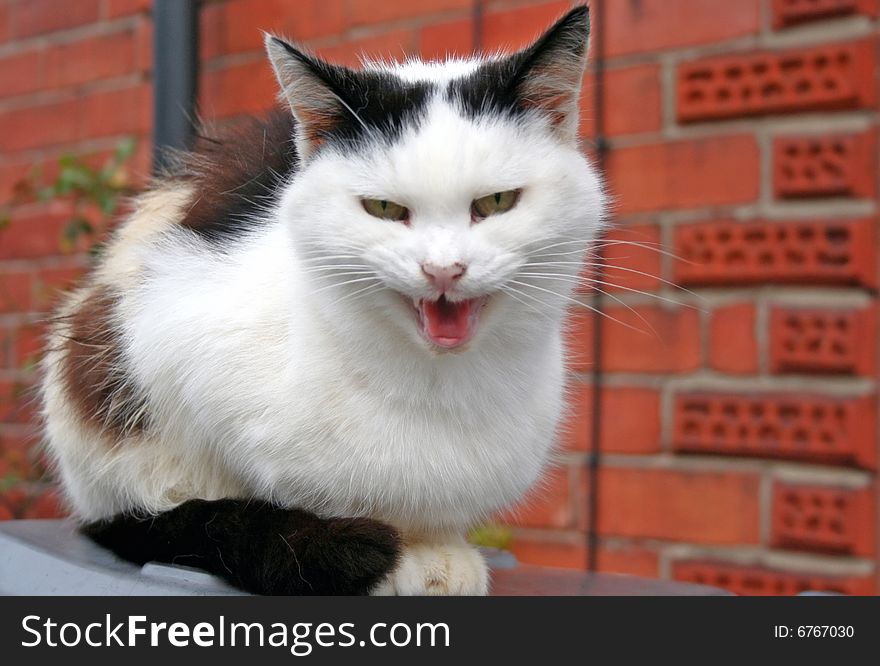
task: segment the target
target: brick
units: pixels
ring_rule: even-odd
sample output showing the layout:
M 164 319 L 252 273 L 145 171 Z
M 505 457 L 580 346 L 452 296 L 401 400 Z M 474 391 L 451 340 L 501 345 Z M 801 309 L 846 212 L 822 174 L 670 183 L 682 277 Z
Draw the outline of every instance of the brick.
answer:
M 418 32 L 414 29 L 402 29 L 361 38 L 349 40 L 337 45 L 324 47 L 317 49 L 318 55 L 334 63 L 352 67 L 359 67 L 363 58 L 387 61 L 402 61 L 410 54 L 417 52 L 418 46 Z
M 872 576 L 834 576 L 819 571 L 806 573 L 792 572 L 759 566 L 748 566 L 705 560 L 686 560 L 675 562 L 672 567 L 672 577 L 676 580 L 725 588 L 739 595 L 753 596 L 778 595 L 796 595 L 806 591 L 825 592 L 853 595 L 873 595 L 875 588 Z
M 140 72 L 147 72 L 151 71 L 153 64 L 153 41 L 154 33 L 152 21 L 144 19 L 138 22 L 135 28 L 134 43 L 136 70 Z
M 16 486 L 7 490 L 0 492 L 0 511 L 5 510 L 5 514 L 12 518 L 21 518 L 24 506 L 28 503 L 28 494 L 26 490 L 23 486 L 25 484 L 17 484 Z
M 714 43 L 758 33 L 760 26 L 760 0 L 740 0 L 734 3 L 727 0 L 639 0 L 638 2 L 626 1 L 614 1 L 603 4 L 606 24 L 606 56 L 611 57 L 627 54 Z
M 802 549 L 839 554 L 870 556 L 874 554 L 874 539 L 875 525 L 873 505 L 873 488 L 853 489 L 777 482 L 774 486 L 771 532 L 771 545 L 782 548 Z
M 420 0 L 420 2 L 412 2 L 408 0 L 385 0 L 381 3 L 359 2 L 348 3 L 348 19 L 352 26 L 372 25 L 406 19 L 429 16 L 433 14 L 461 11 L 468 12 L 472 10 L 472 0 Z
M 434 23 L 420 28 L 418 35 L 420 57 L 427 60 L 444 60 L 450 57 L 467 57 L 473 54 L 473 36 L 474 30 L 473 21 L 468 18 L 440 23 Z
M 28 37 L 96 22 L 99 17 L 100 0 L 80 0 L 65 3 L 61 8 L 56 0 L 27 0 L 23 2 L 16 2 L 14 6 L 13 36 L 17 38 Z
M 0 112 L 0 126 L 3 130 L 0 134 L 0 152 L 9 153 L 15 151 L 50 146 L 73 141 L 77 138 L 77 123 L 70 120 L 77 118 L 78 108 L 76 99 L 50 103 Z M 64 123 L 58 120 L 65 119 Z
M 759 479 L 756 475 L 728 472 L 684 471 L 656 468 L 647 469 L 606 467 L 600 472 L 599 491 L 599 532 L 605 535 L 684 541 L 709 544 L 753 544 L 759 541 Z
M 602 414 L 600 440 L 603 452 L 619 454 L 643 454 L 660 452 L 660 399 L 658 391 L 646 388 L 602 386 L 600 407 Z M 593 392 L 589 386 L 577 386 L 570 389 L 569 414 L 562 428 L 562 445 L 565 450 L 591 451 L 592 431 L 591 426 Z M 639 418 L 632 418 L 635 413 Z
M 61 518 L 65 516 L 66 512 L 63 501 L 57 490 L 50 489 L 31 497 L 23 511 L 22 517 L 26 519 L 50 519 Z
M 659 64 L 648 64 L 610 69 L 605 72 L 605 91 L 604 133 L 608 136 L 656 132 L 662 128 L 662 108 Z M 591 137 L 595 134 L 595 85 L 593 75 L 588 72 L 583 81 L 580 103 L 580 136 Z
M 511 51 L 525 47 L 535 41 L 548 26 L 571 8 L 571 3 L 566 1 L 557 1 L 511 9 L 489 11 L 483 16 L 482 29 L 481 49 L 490 52 L 498 50 Z
M 22 163 L 12 163 L 5 166 L 0 166 L 0 205 L 14 202 L 19 203 L 33 198 L 28 189 L 27 183 L 31 170 L 34 165 L 30 161 Z
M 267 62 L 254 62 L 204 72 L 200 108 L 211 118 L 221 118 L 243 113 L 258 113 L 274 106 L 277 84 Z
M 587 559 L 586 537 L 581 535 L 575 535 L 575 540 L 562 541 L 537 540 L 515 537 L 510 546 L 510 550 L 521 564 L 578 569 L 586 569 Z
M 589 372 L 593 369 L 595 361 L 593 351 L 595 314 L 585 308 L 572 309 L 569 313 L 564 329 L 567 367 L 574 372 Z
M 612 69 L 606 72 L 606 108 L 604 116 L 606 133 L 611 136 L 660 131 L 662 124 L 662 113 L 659 65 L 654 64 Z
M 574 525 L 574 510 L 569 471 L 566 467 L 557 467 L 548 471 L 545 476 L 521 502 L 506 512 L 499 520 L 504 523 L 523 527 L 544 528 L 564 528 Z
M 31 306 L 31 276 L 29 272 L 19 271 L 2 271 L 0 275 L 0 313 L 27 312 Z
M 21 478 L 29 478 L 34 476 L 36 472 L 34 468 L 32 450 L 38 446 L 39 440 L 37 436 L 12 436 L 0 430 L 0 477 L 15 476 Z
M 57 303 L 63 291 L 69 290 L 84 273 L 85 269 L 82 265 L 62 268 L 44 269 L 38 271 L 33 282 L 32 300 L 34 311 L 45 312 L 52 310 Z
M 828 221 L 814 220 L 775 222 L 761 221 L 739 222 L 725 221 L 679 225 L 675 231 L 675 252 L 681 259 L 674 262 L 673 282 L 683 285 L 729 285 L 775 283 L 801 283 L 843 285 L 858 284 L 870 287 L 876 286 L 873 219 Z
M 755 306 L 751 303 L 738 303 L 714 309 L 711 316 L 709 342 L 709 364 L 712 369 L 731 374 L 755 374 L 758 369 L 758 351 L 755 330 Z
M 608 184 L 618 213 L 691 208 L 752 202 L 758 198 L 760 169 L 758 148 L 753 135 L 732 135 L 625 147 L 613 149 L 608 158 Z
M 17 368 L 32 368 L 37 363 L 44 344 L 43 332 L 42 328 L 34 326 L 22 326 L 17 329 L 15 338 L 14 359 Z
M 857 14 L 873 17 L 877 17 L 877 0 L 773 0 L 773 28 L 780 28 L 812 21 Z
M 125 30 L 113 34 L 96 36 L 73 42 L 55 45 L 46 52 L 46 62 L 45 85 L 51 88 L 56 87 L 78 85 L 92 81 L 124 75 L 135 71 L 136 43 L 134 30 Z
M 798 460 L 808 462 L 845 465 L 873 469 L 877 465 L 874 438 L 876 419 L 876 405 L 873 397 L 847 398 L 800 394 L 773 394 L 751 395 L 711 393 L 683 393 L 676 396 L 674 406 L 673 447 L 676 452 L 700 453 Z
M 14 215 L 9 226 L 3 230 L 3 241 L 0 245 L 0 259 L 30 259 L 63 254 L 61 244 L 63 231 L 71 219 L 70 209 L 61 203 L 27 213 L 18 213 Z
M 220 55 L 261 50 L 263 43 L 263 31 L 299 41 L 340 34 L 348 27 L 346 0 L 298 0 L 294 3 L 287 0 L 233 0 L 204 7 L 200 17 L 203 38 L 200 48 L 202 59 L 209 59 Z M 386 3 L 369 3 L 371 9 L 378 11 Z M 361 7 L 364 3 L 351 3 L 351 9 Z
M 0 6 L 0 45 L 9 40 L 10 26 L 10 16 L 11 8 L 8 3 L 2 3 Z
M 44 54 L 40 51 L 29 51 L 22 53 L 17 53 L 0 59 L 0 81 L 2 81 L 2 94 L 4 98 L 35 92 L 43 88 L 43 62 Z
M 83 98 L 81 104 L 80 138 L 84 139 L 127 134 L 146 133 L 152 126 L 152 86 L 145 83 L 116 90 L 94 92 Z
M 604 267 L 604 274 L 599 279 L 606 283 L 596 285 L 601 289 L 608 292 L 633 290 L 650 291 L 658 289 L 662 284 L 660 276 L 662 271 L 661 260 L 663 252 L 659 227 L 655 225 L 628 225 L 624 227 L 612 229 L 604 234 L 601 244 L 602 257 L 601 261 Z M 592 276 L 586 274 L 587 279 Z
M 602 359 L 602 369 L 611 372 L 630 372 L 663 373 L 682 372 L 696 369 L 700 364 L 700 330 L 699 313 L 690 307 L 670 308 L 658 306 L 634 306 L 632 310 L 624 307 L 609 307 L 604 310 L 613 320 L 607 317 L 602 319 L 603 332 Z
M 875 63 L 875 46 L 870 40 L 776 52 L 764 52 L 702 59 L 681 64 L 677 71 L 677 115 L 680 122 L 687 122 L 791 112 L 864 108 L 873 106 L 876 100 Z
M 634 575 L 646 577 L 658 577 L 658 556 L 656 552 L 640 548 L 626 546 L 620 547 L 600 546 L 597 556 L 597 569 L 602 572 Z
M 139 13 L 147 13 L 151 10 L 152 4 L 152 0 L 105 0 L 105 14 L 107 18 L 117 18 L 123 16 Z
M 876 164 L 876 136 L 873 131 L 860 134 L 817 136 L 789 136 L 775 138 L 773 146 L 774 172 L 773 188 L 776 198 L 791 199 L 810 197 L 835 196 L 874 198 L 876 190 L 875 184 Z
M 16 381 L 8 380 L 0 380 L 0 423 L 8 423 L 23 424 L 35 422 L 35 400 L 34 387 L 23 380 Z
M 510 550 L 521 564 L 584 570 L 587 565 L 587 555 L 586 536 L 582 534 L 570 534 L 565 541 L 557 540 L 515 537 L 510 546 Z M 658 577 L 658 557 L 656 552 L 630 545 L 600 546 L 597 555 L 597 569 L 602 572 L 634 575 L 646 577 Z
M 875 349 L 876 333 L 876 313 L 874 309 L 852 310 L 832 309 L 772 307 L 770 314 L 770 367 L 773 372 L 833 373 L 856 374 L 872 377 L 876 371 Z
M 0 326 L 0 369 L 15 369 L 12 360 L 13 356 L 14 338 L 15 329 L 10 326 Z
M 17 408 L 18 393 L 16 385 L 12 380 L 0 379 L 0 423 L 5 422 L 14 422 Z

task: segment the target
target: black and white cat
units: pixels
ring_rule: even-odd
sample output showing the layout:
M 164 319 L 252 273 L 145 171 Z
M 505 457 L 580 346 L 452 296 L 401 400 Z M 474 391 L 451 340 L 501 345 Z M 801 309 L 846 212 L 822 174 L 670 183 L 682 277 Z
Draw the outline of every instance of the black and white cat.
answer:
M 135 562 L 162 560 L 199 566 L 257 593 L 486 594 L 487 565 L 463 537 L 468 528 L 519 499 L 541 476 L 564 409 L 563 319 L 584 255 L 602 227 L 603 195 L 599 179 L 577 145 L 578 99 L 587 54 L 588 12 L 583 6 L 568 13 L 533 45 L 518 53 L 444 62 L 366 63 L 360 72 L 328 64 L 270 35 L 265 44 L 289 110 L 202 145 L 137 199 L 134 211 L 115 233 L 93 274 L 64 303 L 50 333 L 42 391 L 47 442 L 72 510 L 94 539 Z

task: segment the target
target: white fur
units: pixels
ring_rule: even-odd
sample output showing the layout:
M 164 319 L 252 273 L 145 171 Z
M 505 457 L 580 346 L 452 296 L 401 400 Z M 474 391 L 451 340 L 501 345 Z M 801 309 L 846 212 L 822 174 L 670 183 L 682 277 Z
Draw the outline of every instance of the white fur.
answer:
M 319 151 L 286 189 L 279 209 L 249 239 L 224 251 L 211 250 L 184 228 L 163 226 L 161 233 L 124 245 L 128 266 L 137 266 L 140 279 L 128 279 L 117 316 L 125 334 L 125 356 L 139 386 L 146 390 L 153 428 L 149 437 L 115 444 L 76 420 L 58 385 L 58 354 L 48 356 L 45 401 L 49 440 L 75 511 L 89 520 L 133 508 L 161 511 L 189 498 L 248 494 L 331 516 L 370 516 L 398 526 L 414 544 L 382 591 L 485 593 L 487 573 L 456 535 L 518 499 L 539 477 L 552 447 L 563 407 L 562 319 L 575 282 L 531 282 L 555 294 L 527 288 L 509 292 L 527 262 L 578 262 L 601 226 L 603 200 L 598 179 L 581 153 L 540 123 L 516 124 L 499 119 L 470 120 L 439 98 L 432 101 L 426 121 L 389 147 L 379 145 L 366 155 Z M 419 268 L 423 262 L 467 264 L 459 297 L 491 295 L 475 336 L 462 350 L 437 352 L 421 337 L 406 299 L 436 296 Z M 520 202 L 509 212 L 472 225 L 469 210 L 474 197 L 521 187 Z M 360 207 L 359 197 L 381 197 L 407 206 L 413 212 L 410 226 L 371 217 Z M 577 276 L 575 263 L 553 266 L 551 272 Z M 411 75 L 428 76 L 437 68 L 409 66 Z

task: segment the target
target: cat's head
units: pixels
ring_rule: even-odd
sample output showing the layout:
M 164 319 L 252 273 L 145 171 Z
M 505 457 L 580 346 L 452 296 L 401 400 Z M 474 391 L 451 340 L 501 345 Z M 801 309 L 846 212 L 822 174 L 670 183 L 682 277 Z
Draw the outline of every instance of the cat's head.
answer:
M 265 41 L 283 93 L 296 119 L 295 141 L 302 165 L 284 192 L 280 212 L 292 231 L 298 255 L 314 287 L 313 295 L 331 320 L 350 330 L 363 321 L 409 339 L 430 352 L 471 349 L 487 339 L 529 335 L 561 319 L 576 284 L 585 252 L 601 227 L 603 204 L 600 182 L 578 147 L 578 101 L 586 59 L 589 17 L 583 6 L 565 15 L 531 46 L 514 54 L 441 62 L 367 63 L 358 71 L 325 63 L 270 35 Z

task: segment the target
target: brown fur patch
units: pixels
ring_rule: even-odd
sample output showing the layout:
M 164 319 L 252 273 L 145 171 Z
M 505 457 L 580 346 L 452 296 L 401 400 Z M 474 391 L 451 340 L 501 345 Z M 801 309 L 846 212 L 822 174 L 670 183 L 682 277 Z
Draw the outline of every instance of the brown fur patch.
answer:
M 72 403 L 86 421 L 118 438 L 144 431 L 148 425 L 148 416 L 145 409 L 145 398 L 133 384 L 125 368 L 120 337 L 113 320 L 114 297 L 107 289 L 96 288 L 80 305 L 69 319 L 62 373 Z
M 259 213 L 271 208 L 278 196 L 278 185 L 296 168 L 297 158 L 293 139 L 295 122 L 289 110 L 277 110 L 262 118 L 247 118 L 232 126 L 224 128 L 216 136 L 200 135 L 193 152 L 178 156 L 178 163 L 169 171 L 168 177 L 192 184 L 195 200 L 179 223 L 215 243 L 233 239 L 248 231 L 255 223 L 260 224 Z

